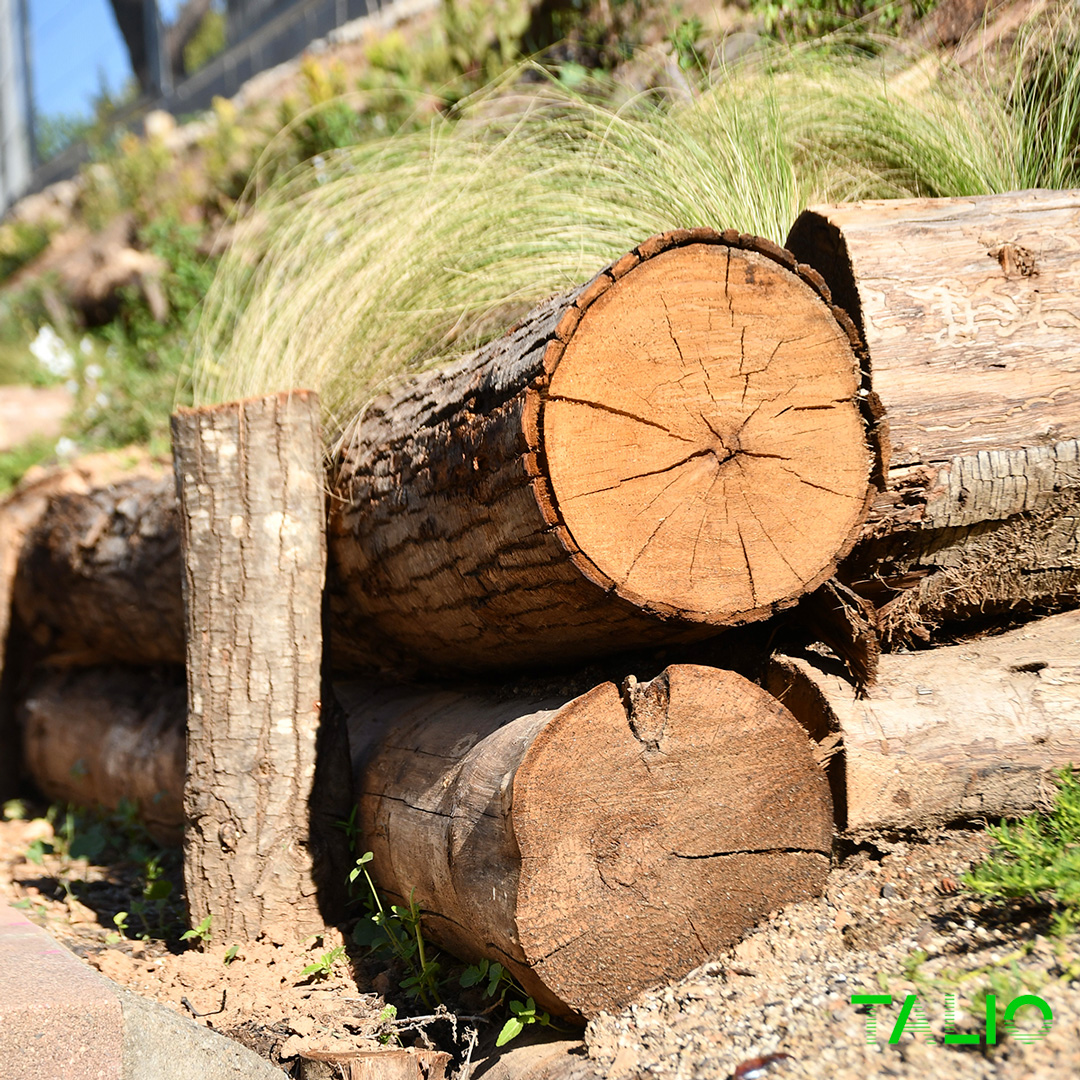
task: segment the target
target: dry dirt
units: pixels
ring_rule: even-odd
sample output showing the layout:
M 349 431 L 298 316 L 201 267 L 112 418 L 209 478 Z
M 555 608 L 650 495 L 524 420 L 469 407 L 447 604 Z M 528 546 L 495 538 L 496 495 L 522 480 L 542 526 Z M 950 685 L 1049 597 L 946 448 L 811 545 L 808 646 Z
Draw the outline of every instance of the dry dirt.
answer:
M 580 1057 L 565 1060 L 569 1074 L 579 1077 L 750 1080 L 759 1077 L 913 1077 L 1046 1080 L 1080 1075 L 1080 938 L 1049 937 L 1047 910 L 995 906 L 967 896 L 960 883 L 963 872 L 986 853 L 990 841 L 980 830 L 947 830 L 927 836 L 840 848 L 824 897 L 784 909 L 733 949 L 671 985 L 643 995 L 618 1016 L 601 1015 L 589 1025 Z M 379 1016 L 395 981 L 394 972 L 340 958 L 326 977 L 304 977 L 303 968 L 344 941 L 337 930 L 295 946 L 245 945 L 226 963 L 227 941 L 185 950 L 157 939 L 107 941 L 115 912 L 131 902 L 132 868 L 93 865 L 45 853 L 39 865 L 26 857 L 33 840 L 51 838 L 51 827 L 44 820 L 0 821 L 0 899 L 14 903 L 108 977 L 239 1039 L 297 1076 L 300 1053 L 319 1048 L 341 1050 L 366 1046 L 391 1027 Z M 996 992 L 999 1012 L 1017 994 L 1040 994 L 1054 1011 L 1052 1029 L 1042 1040 L 1024 1041 L 1039 1025 L 1033 1007 L 1018 1014 L 1019 1031 L 987 1046 L 980 992 Z M 891 993 L 894 1005 L 881 1009 L 876 1042 L 867 1043 L 866 1008 L 850 1004 L 852 993 Z M 931 1032 L 914 1030 L 917 1011 L 896 1044 L 888 1043 L 905 997 L 917 993 Z M 944 1045 L 948 992 L 956 993 L 957 1030 L 976 1036 L 974 1045 Z M 448 1023 L 428 1028 L 441 1049 L 451 1049 Z M 417 1032 L 404 1029 L 401 1041 L 412 1045 Z

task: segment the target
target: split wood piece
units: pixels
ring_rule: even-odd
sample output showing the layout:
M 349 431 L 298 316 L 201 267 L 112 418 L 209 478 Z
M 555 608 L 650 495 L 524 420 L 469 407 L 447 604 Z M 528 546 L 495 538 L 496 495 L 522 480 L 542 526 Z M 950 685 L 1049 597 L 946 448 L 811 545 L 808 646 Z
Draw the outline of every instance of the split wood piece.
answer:
M 1080 191 L 1028 191 L 1008 195 L 961 199 L 884 201 L 810 208 L 796 221 L 786 241 L 796 256 L 818 269 L 866 339 L 873 388 L 886 419 L 892 457 L 859 542 L 840 575 L 879 608 L 881 629 L 887 646 L 930 638 L 937 625 L 1018 610 L 1040 610 L 1080 603 L 1080 306 Z
M 927 827 L 964 819 L 1010 817 L 1046 807 L 1054 792 L 1053 773 L 1070 762 L 1080 762 L 1080 611 L 1045 618 L 1001 635 L 919 652 L 882 655 L 878 680 L 864 700 L 857 699 L 852 684 L 833 671 L 823 658 L 776 657 L 770 666 L 766 687 L 803 723 L 819 747 L 818 757 L 827 760 L 838 826 L 852 833 Z
M 711 627 L 743 624 L 787 606 L 828 578 L 857 535 L 869 496 L 870 455 L 858 400 L 859 376 L 850 321 L 831 305 L 818 275 L 766 240 L 697 228 L 672 232 L 645 242 L 586 284 L 543 304 L 504 337 L 458 363 L 403 380 L 356 419 L 338 446 L 330 523 L 336 667 L 363 666 L 388 637 L 433 665 L 487 667 L 540 663 L 709 633 Z
M 182 577 L 174 477 L 168 475 L 155 477 L 142 475 L 84 492 L 57 495 L 26 538 L 15 577 L 14 600 L 17 613 L 38 649 L 54 665 L 117 661 L 127 663 L 183 663 L 185 658 Z
M 175 469 L 180 502 L 187 636 L 188 722 L 184 877 L 192 925 L 209 916 L 228 940 L 253 940 L 261 936 L 283 943 L 323 927 L 317 904 L 309 810 L 316 764 L 316 738 L 320 721 L 321 605 L 325 562 L 322 451 L 316 396 L 304 390 L 214 407 L 178 411 L 172 422 Z
M 142 668 L 111 665 L 86 669 L 38 670 L 17 712 L 23 735 L 23 751 L 28 773 L 48 799 L 113 810 L 124 800 L 135 805 L 148 831 L 162 843 L 176 845 L 182 842 L 186 707 L 183 669 L 178 667 Z
M 544 1010 L 585 1017 L 620 1008 L 638 992 L 689 971 L 782 905 L 820 893 L 828 867 L 833 817 L 826 783 L 804 731 L 767 692 L 730 671 L 680 664 L 645 685 L 604 683 L 570 702 L 511 699 L 345 683 L 334 688 L 349 718 L 362 843 L 373 852 L 377 883 L 396 900 L 412 897 L 424 911 L 426 934 L 462 959 L 501 961 Z

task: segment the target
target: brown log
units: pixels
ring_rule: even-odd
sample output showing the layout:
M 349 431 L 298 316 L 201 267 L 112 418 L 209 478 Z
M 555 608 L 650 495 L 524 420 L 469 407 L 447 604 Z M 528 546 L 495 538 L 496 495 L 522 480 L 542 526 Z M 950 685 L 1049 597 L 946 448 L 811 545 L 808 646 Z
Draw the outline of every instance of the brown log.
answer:
M 183 831 L 183 795 L 185 756 L 185 689 L 182 668 L 105 667 L 60 671 L 39 669 L 18 711 L 27 771 L 48 799 L 113 810 L 123 801 L 135 804 L 148 831 L 162 843 L 180 845 Z
M 57 495 L 26 538 L 15 577 L 14 598 L 16 611 L 40 652 L 53 664 L 89 664 L 111 661 L 130 663 L 183 663 L 185 655 L 181 565 L 174 477 L 137 475 L 90 491 Z
M 712 628 L 750 622 L 788 605 L 829 577 L 859 528 L 869 494 L 870 457 L 859 405 L 858 372 L 846 318 L 820 295 L 820 279 L 774 245 L 752 237 L 701 229 L 677 231 L 644 243 L 586 284 L 543 304 L 506 336 L 458 363 L 404 380 L 369 406 L 346 432 L 338 448 L 330 523 L 336 667 L 364 664 L 394 641 L 432 665 L 485 667 L 536 664 L 712 632 Z
M 9 635 L 14 609 L 13 599 L 18 571 L 28 536 L 46 512 L 53 498 L 64 493 L 84 493 L 134 472 L 153 474 L 154 464 L 144 450 L 91 455 L 68 467 L 50 470 L 35 469 L 0 505 L 0 798 L 19 795 L 20 736 L 15 721 L 15 706 L 26 689 L 24 684 L 32 659 L 25 629 L 19 625 L 11 641 Z
M 187 639 L 188 723 L 184 877 L 192 925 L 212 914 L 214 928 L 233 941 L 264 936 L 282 942 L 316 931 L 325 924 L 318 909 L 314 838 L 309 816 L 315 769 L 321 693 L 321 607 L 325 560 L 322 452 L 315 395 L 298 391 L 210 408 L 178 411 L 172 425 L 177 488 L 180 493 Z
M 981 198 L 871 202 L 809 208 L 795 223 L 786 242 L 797 257 L 816 267 L 866 339 L 872 388 L 883 408 L 891 447 L 887 470 L 860 539 L 839 575 L 876 604 L 886 645 L 930 638 L 938 625 L 1020 610 L 1049 610 L 1080 603 L 1080 293 L 1080 191 L 1030 191 Z
M 882 655 L 876 684 L 859 700 L 851 683 L 820 657 L 778 657 L 771 663 L 766 685 L 804 725 L 818 745 L 818 758 L 827 761 L 838 826 L 852 833 L 927 827 L 965 819 L 999 819 L 1045 808 L 1054 791 L 1053 772 L 1080 759 L 1080 611 L 1042 619 L 1005 634 L 923 651 Z
M 645 685 L 604 683 L 575 699 L 535 700 L 339 683 L 334 689 L 348 716 L 363 842 L 371 850 L 378 883 L 398 903 L 411 897 L 424 909 L 426 934 L 464 960 L 487 958 L 503 963 L 544 1009 L 583 1016 L 620 1007 L 641 990 L 686 972 L 738 938 L 773 909 L 820 891 L 828 868 L 833 816 L 824 775 L 813 762 L 805 732 L 766 692 L 732 672 L 679 664 Z

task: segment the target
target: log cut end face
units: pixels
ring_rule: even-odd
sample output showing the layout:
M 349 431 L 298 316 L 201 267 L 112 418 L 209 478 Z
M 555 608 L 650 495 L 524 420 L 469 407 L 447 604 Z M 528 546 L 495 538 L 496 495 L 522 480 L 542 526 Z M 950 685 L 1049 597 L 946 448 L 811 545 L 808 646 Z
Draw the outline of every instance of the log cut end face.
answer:
M 863 422 L 856 402 L 858 373 L 850 342 L 821 297 L 796 275 L 758 252 L 711 244 L 690 244 L 645 260 L 591 303 L 566 346 L 543 400 L 542 432 L 553 500 L 578 552 L 623 597 L 659 614 L 724 625 L 759 618 L 824 581 L 849 546 L 865 512 L 870 464 Z
M 824 775 L 812 760 L 809 741 L 797 721 L 767 693 L 733 673 L 687 665 L 674 667 L 622 700 L 612 683 L 601 685 L 566 708 L 537 736 L 514 777 L 512 817 L 521 859 L 516 915 L 519 940 L 532 973 L 544 987 L 585 1016 L 620 1008 L 640 991 L 693 969 L 782 905 L 819 894 L 827 874 L 832 831 L 831 801 Z

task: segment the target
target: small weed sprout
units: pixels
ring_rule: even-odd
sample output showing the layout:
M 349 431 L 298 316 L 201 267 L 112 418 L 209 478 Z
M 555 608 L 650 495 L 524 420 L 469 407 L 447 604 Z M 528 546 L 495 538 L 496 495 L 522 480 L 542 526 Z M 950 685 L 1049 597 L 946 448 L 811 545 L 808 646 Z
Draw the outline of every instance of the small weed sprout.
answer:
M 315 978 L 322 979 L 331 976 L 335 962 L 345 956 L 345 949 L 342 944 L 332 948 L 320 956 L 317 960 L 303 968 L 300 974 L 300 979 Z
M 180 941 L 193 941 L 200 946 L 208 944 L 212 937 L 212 921 L 213 917 L 212 914 L 206 916 L 196 927 L 188 930 L 180 935 Z
M 223 959 L 223 963 L 226 967 L 236 959 L 240 948 L 239 944 L 232 944 L 227 950 Z
M 464 988 L 483 985 L 483 998 L 493 1000 L 495 1007 L 503 1005 L 511 992 L 524 998 L 510 997 L 508 1004 L 511 1015 L 506 1021 L 496 1040 L 496 1046 L 500 1047 L 516 1038 L 528 1025 L 553 1026 L 550 1016 L 547 1012 L 537 1012 L 535 1001 L 532 997 L 527 996 L 503 965 L 483 958 L 479 963 L 467 967 L 460 977 L 460 985 Z
M 400 983 L 401 989 L 411 997 L 419 999 L 428 1009 L 442 1003 L 439 991 L 441 966 L 435 956 L 429 956 L 421 925 L 422 913 L 411 892 L 408 905 L 385 906 L 366 866 L 374 857 L 370 850 L 359 858 L 349 876 L 349 883 L 352 887 L 361 874 L 365 877 L 369 893 L 369 914 L 360 920 L 353 932 L 353 941 L 374 951 L 390 951 L 410 973 Z
M 110 932 L 106 938 L 106 944 L 111 945 L 115 944 L 128 934 L 127 920 L 129 913 L 125 911 L 119 911 L 113 917 L 113 921 L 116 931 Z

